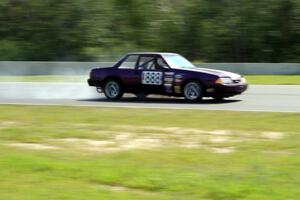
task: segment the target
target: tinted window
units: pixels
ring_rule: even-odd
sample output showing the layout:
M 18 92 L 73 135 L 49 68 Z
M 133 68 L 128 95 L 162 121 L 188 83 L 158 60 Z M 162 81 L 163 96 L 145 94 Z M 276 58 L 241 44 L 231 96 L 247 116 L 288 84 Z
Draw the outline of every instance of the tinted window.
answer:
M 156 58 L 152 56 L 141 56 L 139 61 L 138 68 L 138 69 L 143 70 L 156 70 L 157 68 L 156 62 Z
M 137 61 L 138 60 L 138 56 L 136 55 L 131 55 L 129 56 L 128 56 L 126 60 L 123 61 L 119 67 L 121 69 L 134 69 Z
M 158 58 L 157 59 L 157 65 L 162 68 L 168 69 L 169 67 L 167 63 L 160 57 Z

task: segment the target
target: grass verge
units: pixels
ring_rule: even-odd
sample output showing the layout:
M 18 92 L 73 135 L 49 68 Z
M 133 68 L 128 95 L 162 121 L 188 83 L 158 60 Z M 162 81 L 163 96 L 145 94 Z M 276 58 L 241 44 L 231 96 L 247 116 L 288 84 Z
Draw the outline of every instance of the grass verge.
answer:
M 79 108 L 50 106 L 0 106 L 0 199 L 130 199 L 207 199 L 226 200 L 243 199 L 247 200 L 268 199 L 297 199 L 300 194 L 298 187 L 300 183 L 299 165 L 300 141 L 300 114 L 216 111 L 208 111 L 108 108 Z
M 272 85 L 299 85 L 300 83 L 300 75 L 247 75 L 246 77 L 247 81 L 251 84 Z

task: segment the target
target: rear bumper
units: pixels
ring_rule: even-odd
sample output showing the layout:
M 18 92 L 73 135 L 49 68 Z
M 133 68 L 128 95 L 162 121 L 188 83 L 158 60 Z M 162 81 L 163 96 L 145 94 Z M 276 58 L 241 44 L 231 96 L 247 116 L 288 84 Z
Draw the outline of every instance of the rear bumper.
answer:
M 207 90 L 207 94 L 210 96 L 217 96 L 215 95 L 227 97 L 241 94 L 242 93 L 247 90 L 248 86 L 247 84 L 240 84 L 236 85 L 217 85 L 214 87 L 210 88 Z
M 99 81 L 92 79 L 88 79 L 87 81 L 89 86 L 101 86 L 101 83 Z

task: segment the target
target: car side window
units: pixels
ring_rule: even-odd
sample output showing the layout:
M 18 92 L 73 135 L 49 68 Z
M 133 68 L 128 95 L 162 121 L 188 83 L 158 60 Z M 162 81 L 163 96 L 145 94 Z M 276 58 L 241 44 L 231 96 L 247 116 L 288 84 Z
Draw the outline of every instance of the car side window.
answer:
M 126 60 L 123 61 L 119 67 L 119 69 L 135 69 L 135 66 L 138 59 L 138 55 L 132 55 L 128 56 Z
M 157 70 L 156 59 L 154 56 L 141 56 L 139 60 L 138 67 L 139 70 Z
M 167 69 L 169 69 L 169 67 L 167 63 L 160 57 L 158 58 L 157 59 L 157 65 L 162 68 Z

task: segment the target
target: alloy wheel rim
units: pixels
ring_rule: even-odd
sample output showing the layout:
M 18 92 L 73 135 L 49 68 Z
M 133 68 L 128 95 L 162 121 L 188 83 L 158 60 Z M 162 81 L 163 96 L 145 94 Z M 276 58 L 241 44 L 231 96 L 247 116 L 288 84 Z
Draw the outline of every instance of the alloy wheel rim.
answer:
M 185 87 L 184 92 L 186 97 L 190 100 L 194 100 L 198 98 L 199 98 L 200 94 L 200 88 L 198 84 L 196 83 L 188 83 Z
M 118 96 L 120 88 L 119 87 L 118 83 L 112 81 L 107 84 L 105 90 L 106 88 L 106 94 L 111 98 L 116 98 L 114 97 Z

